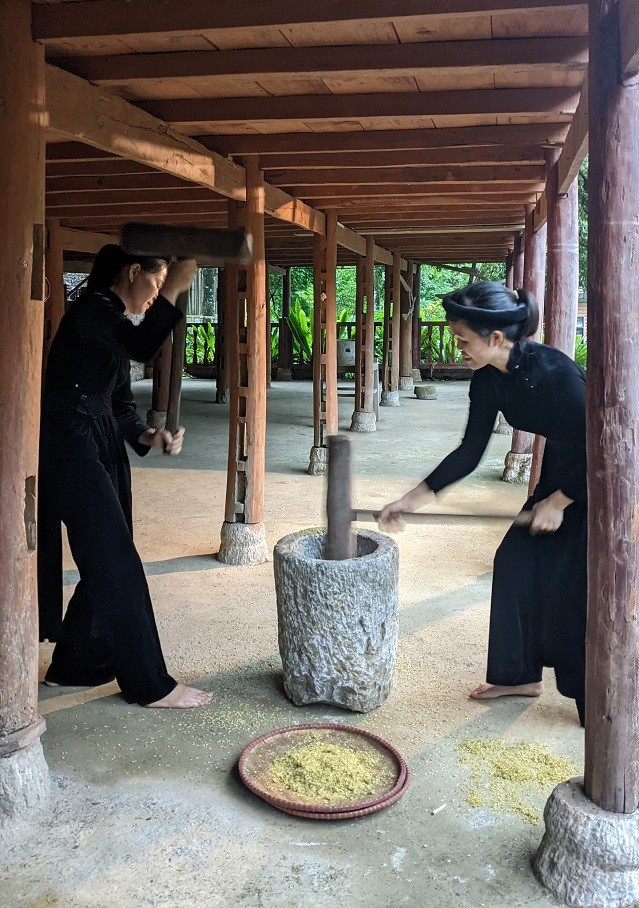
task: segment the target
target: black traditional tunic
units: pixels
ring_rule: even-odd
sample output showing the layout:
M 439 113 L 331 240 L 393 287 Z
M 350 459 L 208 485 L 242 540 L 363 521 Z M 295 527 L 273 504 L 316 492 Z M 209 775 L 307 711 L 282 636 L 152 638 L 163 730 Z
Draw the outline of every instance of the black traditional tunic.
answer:
M 513 345 L 505 374 L 489 365 L 475 372 L 470 385 L 470 413 L 462 443 L 425 480 L 435 493 L 475 470 L 487 446 L 499 410 L 514 428 L 547 438 L 539 484 L 524 506 L 525 510 L 559 490 L 575 502 L 565 509 L 563 522 L 557 533 L 532 535 L 527 528 L 512 526 L 497 550 L 494 565 L 487 677 L 488 683 L 511 686 L 541 681 L 542 666 L 554 666 L 558 689 L 563 695 L 575 699 L 583 723 L 587 589 L 586 452 L 585 425 L 585 373 L 568 356 L 550 346 L 524 341 Z
M 38 573 L 41 639 L 58 640 L 46 679 L 68 685 L 97 685 L 115 676 L 127 701 L 146 704 L 166 696 L 177 684 L 166 671 L 143 567 L 133 542 L 130 469 L 124 440 L 141 456 L 150 450 L 137 441 L 147 427 L 137 415 L 130 384 L 130 358 L 144 362 L 152 358 L 181 316 L 167 300 L 159 296 L 139 326 L 124 317 L 124 305 L 117 295 L 107 290 L 84 295 L 65 313 L 51 347 L 45 377 L 40 444 Z M 61 520 L 66 525 L 70 547 L 81 577 L 62 621 Z

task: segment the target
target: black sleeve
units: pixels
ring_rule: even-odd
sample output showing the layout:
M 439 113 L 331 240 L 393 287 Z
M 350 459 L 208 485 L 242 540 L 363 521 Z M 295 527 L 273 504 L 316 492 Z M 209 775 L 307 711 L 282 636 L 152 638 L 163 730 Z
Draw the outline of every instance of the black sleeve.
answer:
M 468 475 L 476 469 L 487 446 L 497 417 L 498 409 L 492 389 L 490 378 L 482 369 L 474 373 L 469 389 L 470 405 L 467 426 L 460 446 L 446 457 L 425 480 L 429 488 L 435 493 Z
M 557 426 L 557 434 L 556 439 L 565 453 L 558 463 L 558 489 L 578 504 L 585 504 L 587 499 L 586 441 L 585 408 L 585 376 L 582 370 L 571 361 L 567 368 L 553 371 L 544 384 L 543 393 L 555 403 L 555 418 Z
M 139 443 L 138 438 L 148 427 L 138 416 L 135 402 L 132 394 L 130 376 L 130 372 L 126 365 L 119 377 L 119 383 L 115 388 L 112 394 L 112 405 L 114 415 L 125 439 L 138 455 L 143 456 L 149 453 L 151 447 Z
M 182 317 L 181 313 L 163 297 L 159 296 L 147 311 L 144 319 L 139 325 L 135 325 L 118 310 L 115 304 L 105 296 L 97 295 L 83 301 L 76 314 L 76 329 L 79 335 L 88 341 L 102 345 L 138 362 L 147 362 L 154 357 L 173 328 Z

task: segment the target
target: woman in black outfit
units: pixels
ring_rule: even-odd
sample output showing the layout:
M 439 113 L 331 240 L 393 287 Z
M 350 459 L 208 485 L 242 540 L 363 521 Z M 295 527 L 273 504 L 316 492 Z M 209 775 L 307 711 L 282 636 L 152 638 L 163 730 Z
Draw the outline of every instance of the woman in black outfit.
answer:
M 582 726 L 584 721 L 585 638 L 587 588 L 585 377 L 583 370 L 558 349 L 526 340 L 537 330 L 539 316 L 535 299 L 523 290 L 511 292 L 499 283 L 483 281 L 462 288 L 442 300 L 449 325 L 466 363 L 472 370 L 468 424 L 461 444 L 421 483 L 401 499 L 386 506 L 379 517 L 382 529 L 401 528 L 398 512 L 416 510 L 441 490 L 474 471 L 487 447 L 499 410 L 514 428 L 547 438 L 539 483 L 524 507 L 534 514 L 530 528 L 512 525 L 497 551 L 494 564 L 487 675 L 487 682 L 471 692 L 473 699 L 491 699 L 511 695 L 540 696 L 543 665 L 554 667 L 559 693 L 575 700 Z
M 173 455 L 180 453 L 184 431 L 181 427 L 175 435 L 147 427 L 137 415 L 130 384 L 130 359 L 145 362 L 152 358 L 181 316 L 173 304 L 192 281 L 197 267 L 190 259 L 171 266 L 164 259 L 127 256 L 119 246 L 109 244 L 99 252 L 85 292 L 64 315 L 49 354 L 44 385 L 40 443 L 38 573 L 41 640 L 57 641 L 45 682 L 50 685 L 97 685 L 116 677 L 126 701 L 148 706 L 188 708 L 206 704 L 211 694 L 177 683 L 166 670 L 143 567 L 132 538 L 131 474 L 124 440 L 142 457 L 155 447 Z M 66 525 L 70 548 L 81 577 L 62 620 L 62 565 L 61 522 Z

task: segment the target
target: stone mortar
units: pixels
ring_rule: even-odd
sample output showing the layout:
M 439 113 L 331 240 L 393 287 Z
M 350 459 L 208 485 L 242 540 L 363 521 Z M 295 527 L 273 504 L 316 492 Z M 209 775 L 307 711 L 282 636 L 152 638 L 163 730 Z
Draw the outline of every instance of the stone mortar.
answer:
M 414 392 L 417 399 L 422 400 L 430 400 L 437 399 L 437 389 L 432 385 L 425 385 L 415 385 Z
M 557 898 L 564 903 L 582 908 L 623 908 L 639 904 L 639 811 L 632 814 L 619 814 L 605 811 L 585 797 L 582 778 L 574 778 L 556 787 L 547 802 L 544 814 L 546 830 L 534 863 L 535 874 L 542 884 Z
M 377 532 L 360 530 L 357 534 L 358 557 L 341 561 L 323 560 L 325 532 L 321 527 L 285 536 L 274 548 L 274 567 L 278 617 L 279 645 L 284 671 L 284 685 L 287 696 L 297 705 L 322 702 L 361 712 L 368 712 L 383 703 L 390 692 L 395 665 L 398 637 L 398 547 L 394 540 Z

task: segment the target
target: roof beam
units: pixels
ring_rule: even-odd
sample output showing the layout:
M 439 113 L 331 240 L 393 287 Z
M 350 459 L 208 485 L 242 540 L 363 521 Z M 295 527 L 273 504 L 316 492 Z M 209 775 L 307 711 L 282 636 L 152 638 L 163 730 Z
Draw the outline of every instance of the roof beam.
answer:
M 434 166 L 459 166 L 463 165 L 545 163 L 545 148 L 540 144 L 522 144 L 518 145 L 497 146 L 467 145 L 463 147 L 407 149 L 399 147 L 391 151 L 360 151 L 342 152 L 338 159 L 334 153 L 320 152 L 303 154 L 293 153 L 271 154 L 260 154 L 260 165 L 267 174 L 272 170 L 316 170 L 353 167 L 387 167 L 392 168 Z M 97 162 L 96 166 L 104 166 L 105 162 Z
M 280 0 L 276 3 L 256 3 L 251 0 L 236 0 L 232 3 L 212 3 L 208 0 L 190 0 L 186 3 L 168 3 L 163 0 L 85 0 L 83 2 L 48 4 L 32 3 L 32 27 L 34 39 L 45 42 L 63 38 L 89 38 L 103 36 L 129 36 L 170 34 L 174 37 L 223 29 L 253 29 L 257 27 L 277 27 L 338 22 L 396 21 L 407 18 L 423 19 L 428 16 L 474 16 L 485 13 L 529 11 L 531 0 L 456 0 L 454 14 L 449 0 L 395 0 L 390 11 L 387 0 L 342 0 L 320 4 L 313 0 Z M 573 0 L 534 0 L 534 7 L 540 9 L 559 9 L 581 6 Z
M 139 108 L 168 123 L 196 128 L 198 124 L 301 120 L 307 122 L 334 120 L 377 120 L 381 117 L 420 117 L 466 115 L 523 115 L 556 111 L 562 116 L 574 113 L 579 97 L 579 92 L 569 88 L 552 88 L 484 89 L 394 93 L 302 95 L 263 97 L 193 98 L 140 102 Z
M 396 185 L 400 184 L 417 185 L 423 183 L 473 183 L 479 181 L 512 184 L 523 182 L 542 182 L 546 179 L 544 165 L 475 166 L 447 168 L 439 167 L 381 168 L 372 165 L 367 167 L 324 169 L 316 171 L 306 170 L 274 171 L 270 172 L 270 179 L 281 185 L 289 185 L 294 184 L 300 188 L 328 184 Z
M 478 182 L 468 183 L 451 183 L 431 182 L 419 184 L 394 185 L 340 184 L 319 184 L 315 186 L 289 186 L 292 193 L 306 199 L 333 198 L 339 207 L 341 198 L 371 197 L 377 199 L 381 197 L 394 196 L 404 198 L 411 196 L 435 196 L 440 197 L 453 195 L 492 194 L 499 194 L 508 192 L 508 183 Z M 536 202 L 536 195 L 544 190 L 544 181 L 517 184 L 517 192 L 534 196 L 531 201 Z M 319 208 L 324 208 L 318 203 L 314 203 Z
M 81 253 L 87 253 L 94 254 L 98 252 L 103 245 L 114 242 L 114 238 L 112 234 L 99 233 L 82 230 L 76 230 L 65 227 L 60 227 L 59 232 L 59 241 L 63 250 Z
M 501 125 L 393 130 L 363 130 L 344 132 L 306 132 L 253 135 L 238 134 L 232 135 L 205 135 L 198 138 L 200 144 L 226 155 L 240 155 L 249 153 L 270 154 L 290 153 L 304 155 L 310 153 L 340 154 L 345 151 L 381 151 L 449 148 L 471 146 L 500 146 L 526 143 L 547 146 L 563 144 L 569 124 L 556 122 L 539 124 Z
M 587 63 L 588 41 L 586 37 L 548 37 L 544 38 L 515 38 L 495 40 L 475 40 L 368 46 L 364 45 L 332 47 L 329 55 L 324 47 L 287 47 L 242 49 L 213 52 L 209 50 L 171 53 L 147 53 L 55 58 L 52 63 L 94 83 L 123 85 L 130 82 L 166 79 L 174 80 L 204 78 L 213 86 L 216 80 L 232 77 L 258 80 L 263 77 L 276 75 L 283 78 L 346 78 L 359 74 L 389 77 L 438 75 L 443 72 L 465 74 L 472 68 L 476 72 L 488 70 L 491 74 L 514 67 L 574 68 Z
M 565 194 L 576 177 L 583 162 L 588 153 L 588 90 L 586 82 L 581 93 L 581 97 L 567 135 L 565 144 L 557 162 L 558 170 L 558 191 L 559 195 Z
M 128 159 L 136 161 L 218 193 L 223 196 L 240 201 L 246 198 L 245 173 L 242 167 L 205 148 L 194 140 L 173 131 L 167 125 L 120 98 L 93 86 L 78 77 L 48 65 L 46 69 L 47 129 L 69 139 L 80 141 Z M 325 216 L 267 183 L 265 189 L 265 205 L 268 214 L 321 234 L 325 231 Z

